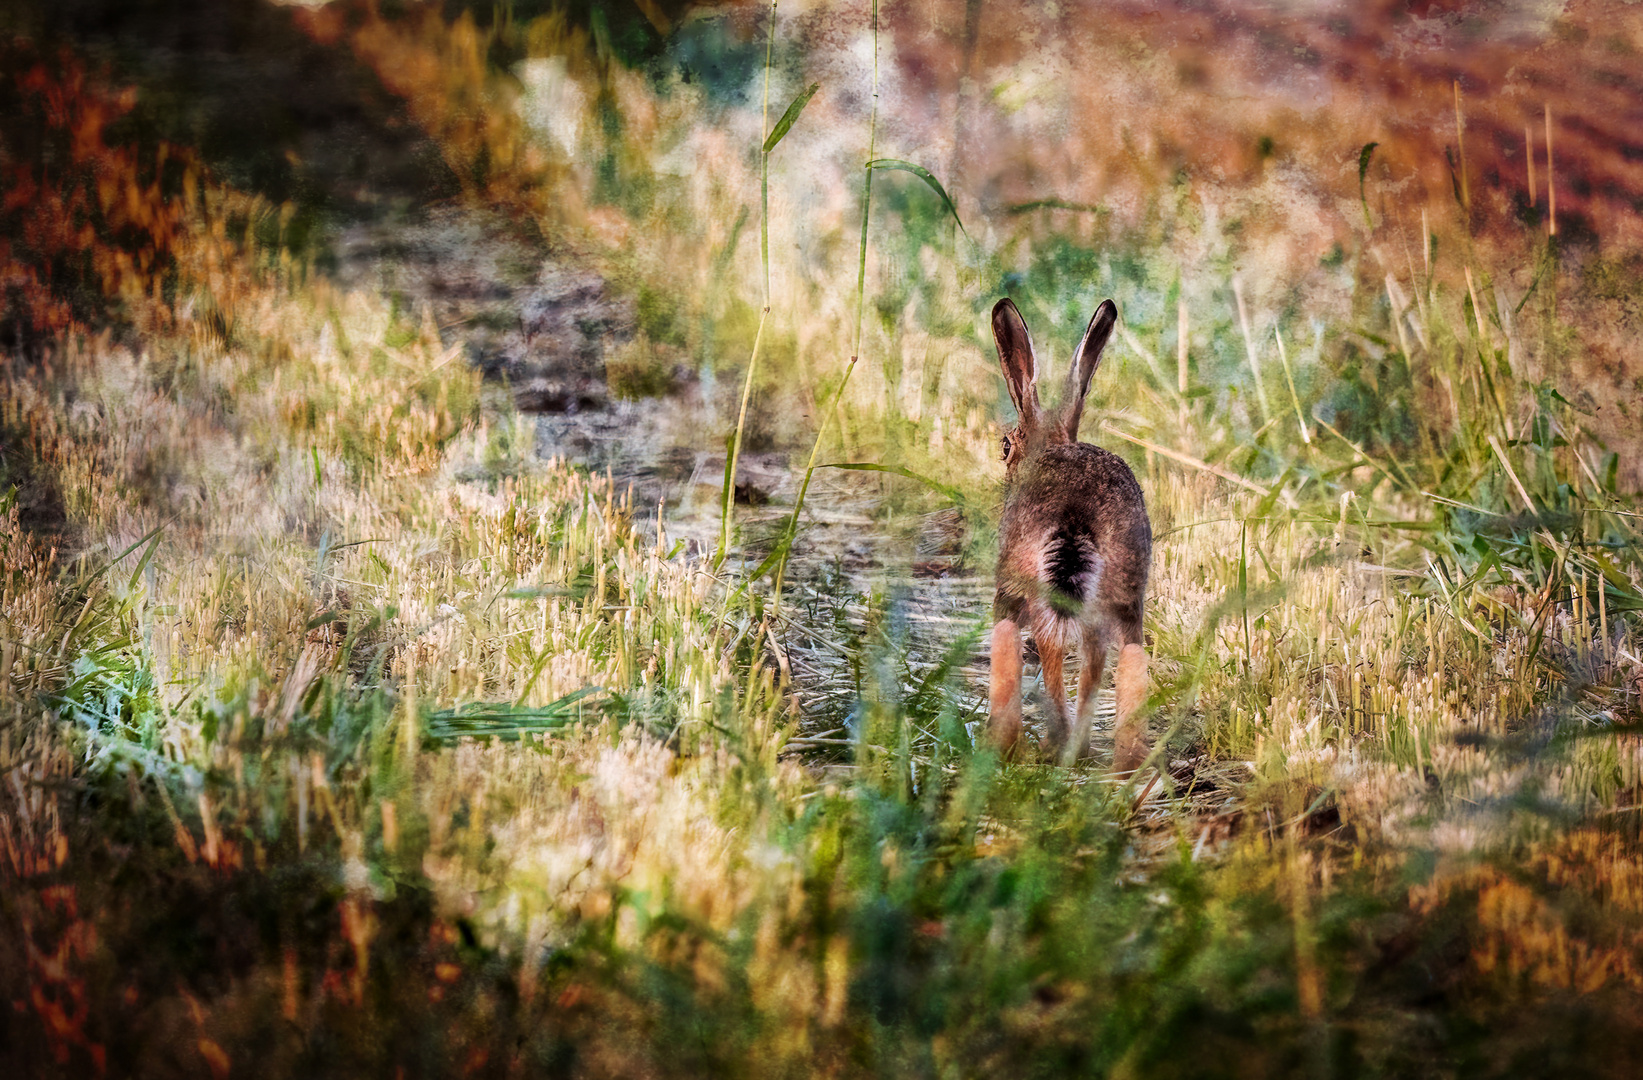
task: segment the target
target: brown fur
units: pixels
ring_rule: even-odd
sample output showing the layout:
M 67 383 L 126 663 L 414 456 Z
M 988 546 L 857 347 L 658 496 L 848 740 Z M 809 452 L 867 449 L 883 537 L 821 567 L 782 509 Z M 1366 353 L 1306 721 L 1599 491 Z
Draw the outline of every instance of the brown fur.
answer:
M 1052 707 L 1043 746 L 1052 758 L 1088 754 L 1090 725 L 1109 644 L 1122 647 L 1116 678 L 1118 695 L 1115 769 L 1132 772 L 1146 756 L 1140 713 L 1146 694 L 1146 659 L 1142 646 L 1142 617 L 1151 548 L 1151 533 L 1142 491 L 1129 467 L 1112 453 L 1076 440 L 1084 399 L 1118 315 L 1110 299 L 1099 306 L 1073 357 L 1063 401 L 1056 410 L 1045 410 L 1038 399 L 1036 359 L 1026 327 L 1013 303 L 1005 298 L 993 310 L 993 326 L 1002 369 L 1020 419 L 1004 440 L 1006 486 L 995 597 L 990 706 L 992 740 L 1008 753 L 1017 753 L 1020 736 L 1020 629 L 1033 633 Z M 1083 653 L 1076 708 L 1069 709 L 1063 681 L 1064 650 L 1076 643 Z
M 993 718 L 993 734 L 1007 751 L 1013 750 L 1019 739 L 1021 724 L 1021 688 L 1022 652 L 1019 629 L 1012 620 L 1004 619 L 996 623 L 992 634 L 990 660 L 990 714 Z
M 1147 657 L 1141 644 L 1127 644 L 1122 648 L 1115 676 L 1118 720 L 1115 729 L 1114 770 L 1121 773 L 1132 773 L 1141 766 L 1147 754 L 1144 731 L 1138 721 L 1141 707 L 1146 697 Z

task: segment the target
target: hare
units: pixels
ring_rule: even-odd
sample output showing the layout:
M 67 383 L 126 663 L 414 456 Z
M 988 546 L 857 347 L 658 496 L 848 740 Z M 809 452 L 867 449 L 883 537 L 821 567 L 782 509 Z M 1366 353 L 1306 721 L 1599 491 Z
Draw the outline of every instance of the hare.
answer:
M 1005 298 L 992 309 L 992 326 L 1006 384 L 1019 415 L 1018 424 L 1002 437 L 1006 473 L 990 660 L 990 733 L 1007 756 L 1016 754 L 1021 734 L 1022 629 L 1032 631 L 1047 691 L 1053 706 L 1043 746 L 1052 760 L 1072 761 L 1088 753 L 1094 699 L 1102 678 L 1109 643 L 1121 647 L 1115 677 L 1117 701 L 1114 770 L 1127 774 L 1139 768 L 1148 753 L 1139 714 L 1146 692 L 1147 662 L 1142 643 L 1143 606 L 1153 538 L 1141 487 L 1123 459 L 1077 439 L 1084 400 L 1118 316 L 1111 299 L 1101 302 L 1073 355 L 1063 402 L 1053 411 L 1041 407 L 1036 386 L 1037 362 L 1027 328 L 1013 301 Z M 1076 710 L 1070 718 L 1062 674 L 1065 649 L 1076 640 L 1083 647 Z

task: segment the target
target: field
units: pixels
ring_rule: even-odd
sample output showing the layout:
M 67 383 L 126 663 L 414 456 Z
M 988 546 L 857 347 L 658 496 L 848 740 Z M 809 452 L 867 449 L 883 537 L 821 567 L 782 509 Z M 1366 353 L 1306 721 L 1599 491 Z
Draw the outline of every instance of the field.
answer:
M 1643 81 L 1643 15 L 1624 4 L 1366 6 L 1301 15 L 1280 6 L 730 5 L 117 4 L 83 1 L 0 14 L 0 1058 L 11 1076 L 1632 1076 L 1643 1062 L 1643 338 Z M 1111 687 L 1099 709 L 1095 757 L 1071 767 L 1001 759 L 986 739 L 987 647 L 1008 403 L 986 319 L 1000 295 L 1020 305 L 1054 381 L 1102 297 L 1123 313 L 1084 412 L 1083 437 L 1127 458 L 1145 490 L 1155 538 L 1146 621 L 1151 757 L 1133 778 L 1111 775 Z

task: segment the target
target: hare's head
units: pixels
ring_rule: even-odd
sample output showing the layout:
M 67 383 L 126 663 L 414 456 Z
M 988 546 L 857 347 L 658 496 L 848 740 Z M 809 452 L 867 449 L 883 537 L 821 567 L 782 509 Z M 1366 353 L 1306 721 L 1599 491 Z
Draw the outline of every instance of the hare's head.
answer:
M 1018 412 L 1017 424 L 1003 435 L 1002 454 L 1008 478 L 1013 479 L 1022 463 L 1051 445 L 1076 442 L 1086 394 L 1106 344 L 1117 322 L 1117 308 L 1110 298 L 1099 305 L 1073 355 L 1062 402 L 1054 409 L 1042 408 L 1037 391 L 1037 363 L 1027 326 L 1012 301 L 1006 297 L 996 304 L 992 313 L 993 331 L 1007 387 Z

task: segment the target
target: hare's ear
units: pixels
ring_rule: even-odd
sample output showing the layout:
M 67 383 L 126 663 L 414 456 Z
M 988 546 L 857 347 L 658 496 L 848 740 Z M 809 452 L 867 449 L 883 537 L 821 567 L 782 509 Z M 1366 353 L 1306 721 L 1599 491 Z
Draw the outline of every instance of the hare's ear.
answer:
M 992 312 L 992 323 L 996 346 L 1007 386 L 1023 425 L 1036 425 L 1041 412 L 1036 386 L 1036 359 L 1026 324 L 1012 301 L 1006 297 L 997 303 Z
M 1067 437 L 1073 441 L 1077 439 L 1084 401 L 1094 374 L 1100 363 L 1103 351 L 1116 325 L 1118 312 L 1111 298 L 1099 304 L 1074 354 L 1069 368 L 1064 420 Z

